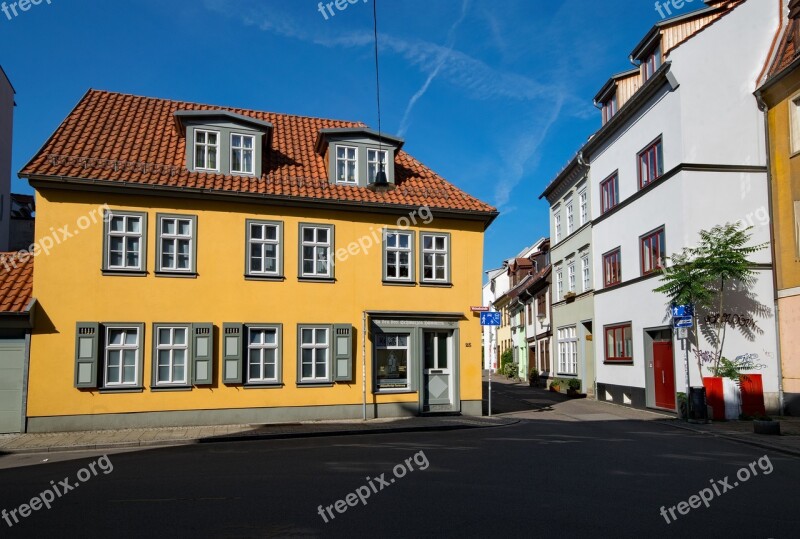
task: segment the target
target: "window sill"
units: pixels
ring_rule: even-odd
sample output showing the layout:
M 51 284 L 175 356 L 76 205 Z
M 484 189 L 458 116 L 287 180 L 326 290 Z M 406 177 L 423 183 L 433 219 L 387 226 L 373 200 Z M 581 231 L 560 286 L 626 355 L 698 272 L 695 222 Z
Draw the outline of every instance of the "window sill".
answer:
M 297 382 L 297 388 L 321 388 L 334 387 L 334 383 L 327 381 L 323 381 L 319 382 Z
M 420 281 L 419 286 L 423 287 L 444 288 L 452 288 L 453 284 L 449 282 L 421 282 Z
M 400 394 L 415 394 L 419 391 L 412 389 L 379 389 L 372 391 L 374 395 Z
M 152 392 L 183 392 L 190 391 L 194 388 L 191 386 L 178 385 L 174 386 L 152 386 L 148 389 Z
M 148 275 L 148 271 L 130 270 L 103 269 L 101 271 L 103 276 L 110 276 L 133 277 L 144 277 Z
M 160 271 L 156 271 L 155 274 L 157 277 L 174 278 L 179 278 L 196 279 L 199 275 L 195 272 L 182 272 Z
M 101 388 L 98 393 L 105 394 L 110 394 L 121 393 L 119 394 L 128 393 L 144 393 L 144 387 L 132 387 L 118 388 L 109 387 L 105 388 Z
M 382 280 L 383 285 L 388 286 L 397 286 L 412 287 L 416 287 L 417 285 L 416 281 L 391 280 L 387 279 Z
M 247 390 L 250 389 L 282 389 L 285 385 L 282 383 L 248 383 L 243 385 L 243 389 Z
M 631 366 L 635 363 L 634 362 L 633 360 L 605 360 L 603 365 L 626 365 Z
M 316 277 L 302 276 L 298 276 L 298 282 L 321 283 L 327 283 L 332 284 L 336 282 L 335 278 L 327 277 Z
M 245 280 L 252 281 L 262 281 L 283 282 L 287 279 L 282 275 L 266 275 L 248 274 L 244 275 Z

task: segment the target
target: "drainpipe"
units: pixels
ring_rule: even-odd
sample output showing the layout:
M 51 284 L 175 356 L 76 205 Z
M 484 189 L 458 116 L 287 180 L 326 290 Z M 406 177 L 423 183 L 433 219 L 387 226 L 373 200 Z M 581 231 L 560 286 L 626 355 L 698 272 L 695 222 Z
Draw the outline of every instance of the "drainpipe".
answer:
M 366 378 L 366 348 L 367 326 L 367 316 L 366 311 L 362 311 L 362 387 L 363 409 L 363 420 L 367 421 L 367 401 Z
M 764 100 L 762 92 L 758 89 L 754 94 L 757 101 L 758 107 L 762 114 L 764 122 L 767 174 L 768 200 L 768 205 L 770 220 L 769 224 L 772 271 L 774 296 L 774 318 L 775 322 L 777 359 L 778 381 L 779 413 L 784 414 L 784 400 L 781 345 L 779 318 L 780 314 L 777 294 L 778 290 L 777 276 L 777 272 L 774 231 L 773 224 L 773 199 L 772 178 L 769 123 L 768 112 L 769 107 Z

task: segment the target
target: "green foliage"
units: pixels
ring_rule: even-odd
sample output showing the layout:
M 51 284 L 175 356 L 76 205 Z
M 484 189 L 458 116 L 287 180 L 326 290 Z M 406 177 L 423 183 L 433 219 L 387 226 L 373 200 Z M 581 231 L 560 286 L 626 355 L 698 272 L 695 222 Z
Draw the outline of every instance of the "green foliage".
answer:
M 535 368 L 531 370 L 530 375 L 530 380 L 533 381 L 538 382 L 540 379 L 540 375 L 539 370 Z
M 501 373 L 505 369 L 506 364 L 513 363 L 513 352 L 510 348 L 501 354 L 500 361 Z
M 576 391 L 579 391 L 581 388 L 581 379 L 572 378 L 568 380 L 568 385 L 569 389 Z
M 502 373 L 510 379 L 518 377 L 518 364 L 512 362 L 504 364 L 502 369 Z
M 727 223 L 700 232 L 700 240 L 698 246 L 693 248 L 685 248 L 680 252 L 667 257 L 668 262 L 661 271 L 661 285 L 653 291 L 666 294 L 671 304 L 694 305 L 696 309 L 716 310 L 722 314 L 724 305 L 726 286 L 735 283 L 744 288 L 752 287 L 755 275 L 748 260 L 749 256 L 765 248 L 767 244 L 749 246 L 752 227 L 743 228 L 736 224 Z M 714 355 L 711 370 L 716 373 L 722 366 L 725 326 L 721 316 L 714 331 L 717 345 Z

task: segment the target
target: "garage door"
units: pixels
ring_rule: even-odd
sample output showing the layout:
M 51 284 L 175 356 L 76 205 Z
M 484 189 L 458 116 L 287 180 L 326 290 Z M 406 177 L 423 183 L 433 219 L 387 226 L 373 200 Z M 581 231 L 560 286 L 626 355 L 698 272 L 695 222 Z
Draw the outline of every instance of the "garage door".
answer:
M 21 431 L 22 423 L 24 356 L 25 345 L 24 340 L 0 340 L 0 433 L 13 433 Z

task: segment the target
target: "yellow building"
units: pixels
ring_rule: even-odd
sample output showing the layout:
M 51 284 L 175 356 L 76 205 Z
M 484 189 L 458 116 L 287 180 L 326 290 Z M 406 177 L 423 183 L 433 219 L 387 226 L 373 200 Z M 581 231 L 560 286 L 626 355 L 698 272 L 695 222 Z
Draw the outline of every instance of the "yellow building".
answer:
M 457 189 L 402 150 L 403 140 L 372 131 L 360 124 L 89 91 L 21 174 L 37 190 L 34 290 L 37 306 L 31 349 L 26 426 L 32 431 L 384 417 L 444 412 L 481 415 L 481 329 L 468 307 L 480 304 L 484 230 L 498 214 L 491 207 Z
M 767 133 L 770 158 L 771 214 L 778 314 L 784 409 L 792 415 L 800 415 L 800 40 L 800 0 L 790 0 L 789 5 L 789 16 L 776 38 L 774 51 L 763 76 L 763 83 L 756 94 L 763 109 L 767 110 Z

